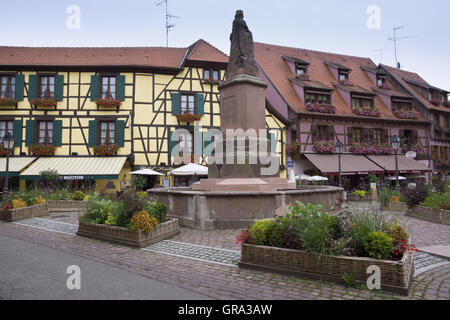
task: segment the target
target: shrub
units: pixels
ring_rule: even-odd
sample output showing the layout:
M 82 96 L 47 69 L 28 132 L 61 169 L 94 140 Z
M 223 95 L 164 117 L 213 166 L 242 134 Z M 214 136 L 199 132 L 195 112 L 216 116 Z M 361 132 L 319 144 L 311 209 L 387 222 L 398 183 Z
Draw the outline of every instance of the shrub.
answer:
M 83 201 L 85 199 L 86 195 L 81 191 L 80 191 L 76 190 L 78 191 L 73 192 L 71 196 L 71 199 L 77 201 Z
M 386 227 L 386 234 L 388 235 L 395 240 L 396 243 L 409 241 L 408 240 L 409 238 L 409 234 L 404 227 L 396 222 L 391 224 Z
M 404 196 L 398 191 L 389 187 L 382 187 L 379 195 L 381 205 L 385 207 L 387 206 L 389 202 L 406 202 Z
M 147 199 L 147 195 L 146 192 L 142 191 L 138 191 L 140 192 L 136 192 L 138 193 L 136 194 L 139 199 L 143 200 Z
M 371 232 L 367 237 L 364 246 L 367 253 L 370 257 L 378 259 L 388 259 L 394 250 L 394 239 L 382 232 Z
M 250 228 L 250 235 L 251 243 L 255 245 L 264 245 L 268 244 L 268 239 L 270 235 L 271 235 L 273 231 L 275 226 L 275 222 L 274 221 L 269 219 L 265 219 L 257 222 Z
M 136 193 L 132 190 L 128 190 L 124 192 L 123 192 L 118 196 L 118 200 L 123 202 L 125 209 L 125 213 L 128 220 L 130 220 L 134 213 L 142 211 L 144 209 L 145 201 L 139 198 Z
M 437 175 L 439 176 L 434 176 L 432 179 L 432 183 L 433 187 L 437 192 L 442 193 L 443 193 L 447 191 L 447 179 L 441 175 Z
M 144 210 L 146 211 L 152 216 L 157 219 L 158 223 L 163 223 L 167 214 L 168 209 L 167 205 L 166 205 L 162 203 L 151 202 L 146 205 L 145 204 Z
M 45 204 L 46 202 L 46 200 L 41 196 L 37 197 L 34 201 L 34 205 Z
M 92 197 L 88 202 L 87 206 L 87 210 L 85 214 L 81 216 L 81 220 L 88 223 L 99 224 L 105 224 L 105 221 L 109 219 L 107 218 L 112 215 L 117 208 L 115 204 L 111 200 L 103 199 L 99 197 Z
M 410 208 L 420 204 L 422 202 L 426 199 L 429 194 L 429 188 L 427 185 L 421 184 L 417 184 L 416 187 L 410 188 L 404 188 L 401 193 L 405 196 L 406 200 L 407 203 Z
M 364 198 L 366 195 L 366 191 L 362 190 L 357 190 L 353 192 L 352 195 L 357 195 L 361 197 L 362 198 Z
M 422 202 L 420 204 L 427 207 L 438 209 L 445 209 L 449 207 L 450 207 L 450 192 L 449 192 L 442 194 L 441 194 L 433 192 L 429 195 L 428 195 L 426 199 Z
M 373 173 L 367 176 L 367 178 L 368 182 L 371 183 L 376 183 L 380 180 L 379 179 L 376 174 L 373 174 Z
M 145 232 L 149 232 L 155 227 L 158 225 L 156 218 L 150 216 L 148 212 L 146 211 L 142 211 L 135 213 L 132 217 L 130 223 L 130 229 L 135 231 L 140 230 Z

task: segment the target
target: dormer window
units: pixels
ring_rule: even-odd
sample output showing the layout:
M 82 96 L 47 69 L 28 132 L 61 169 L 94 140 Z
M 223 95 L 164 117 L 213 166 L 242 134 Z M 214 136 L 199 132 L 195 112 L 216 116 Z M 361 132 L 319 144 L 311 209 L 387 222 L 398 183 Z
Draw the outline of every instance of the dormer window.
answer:
M 307 74 L 307 66 L 305 65 L 301 65 L 303 64 L 296 63 L 295 67 L 296 71 L 296 76 L 298 77 L 304 74 Z
M 345 72 L 339 72 L 339 81 L 342 82 L 349 80 L 349 73 Z
M 206 81 L 206 79 L 216 80 L 220 80 L 220 74 L 219 70 L 213 69 L 204 69 L 203 73 L 203 77 Z
M 412 105 L 410 101 L 401 100 L 397 100 L 393 99 L 392 104 L 392 111 L 395 112 L 401 112 L 412 111 Z
M 306 91 L 305 94 L 305 104 L 322 105 L 330 105 L 331 103 L 331 95 L 327 93 L 323 93 L 314 91 Z

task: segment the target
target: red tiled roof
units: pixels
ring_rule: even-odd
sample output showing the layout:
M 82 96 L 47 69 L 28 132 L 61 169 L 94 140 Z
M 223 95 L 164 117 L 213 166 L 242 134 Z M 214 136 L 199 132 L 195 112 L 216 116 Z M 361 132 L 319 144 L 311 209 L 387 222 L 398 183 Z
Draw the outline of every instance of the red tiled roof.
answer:
M 360 92 L 364 90 L 370 92 L 375 93 L 372 89 L 373 83 L 361 67 L 373 69 L 377 69 L 375 63 L 369 58 L 360 57 L 336 54 L 303 49 L 266 44 L 262 43 L 255 43 L 255 59 L 288 104 L 296 111 L 307 113 L 304 105 L 294 88 L 294 84 L 290 80 L 295 76 L 282 56 L 289 57 L 302 60 L 310 63 L 308 74 L 312 81 L 316 81 L 321 83 L 328 87 L 337 88 L 334 84 L 337 80 L 330 71 L 328 66 L 324 62 L 338 66 L 344 66 L 352 70 L 350 76 L 350 80 L 355 84 L 355 88 L 359 88 Z M 332 96 L 332 103 L 336 108 L 336 114 L 340 116 L 346 116 L 359 117 L 352 112 L 350 107 L 336 89 Z M 381 114 L 380 118 L 398 120 L 389 109 L 382 101 L 380 97 L 375 96 L 375 106 Z
M 196 42 L 189 48 L 189 52 L 186 58 L 192 61 L 206 61 L 211 62 L 228 63 L 229 57 L 224 53 L 210 44 L 206 40 L 201 39 Z

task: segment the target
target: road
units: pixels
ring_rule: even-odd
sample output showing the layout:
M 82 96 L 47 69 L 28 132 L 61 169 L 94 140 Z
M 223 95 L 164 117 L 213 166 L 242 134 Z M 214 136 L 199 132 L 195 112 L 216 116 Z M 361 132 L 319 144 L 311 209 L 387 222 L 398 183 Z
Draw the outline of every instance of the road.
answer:
M 208 297 L 180 288 L 144 277 L 137 274 L 83 258 L 76 255 L 45 247 L 21 240 L 0 236 L 0 299 L 26 300 L 31 299 L 45 300 L 49 299 L 66 300 L 76 300 L 83 299 L 92 300 L 107 299 L 122 300 L 126 299 L 151 300 L 183 300 L 187 299 L 198 300 L 210 299 Z M 74 275 L 66 273 L 68 266 L 80 266 L 80 290 L 74 289 L 70 291 L 67 287 L 67 279 Z

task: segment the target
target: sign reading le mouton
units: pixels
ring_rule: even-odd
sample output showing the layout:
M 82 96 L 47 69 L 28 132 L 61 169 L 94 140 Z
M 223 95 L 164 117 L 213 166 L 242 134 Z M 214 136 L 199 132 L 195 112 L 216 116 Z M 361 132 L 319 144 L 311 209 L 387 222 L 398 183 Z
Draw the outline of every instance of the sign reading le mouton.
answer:
M 62 176 L 62 179 L 65 180 L 83 180 L 84 178 L 84 176 Z

